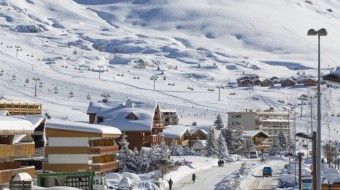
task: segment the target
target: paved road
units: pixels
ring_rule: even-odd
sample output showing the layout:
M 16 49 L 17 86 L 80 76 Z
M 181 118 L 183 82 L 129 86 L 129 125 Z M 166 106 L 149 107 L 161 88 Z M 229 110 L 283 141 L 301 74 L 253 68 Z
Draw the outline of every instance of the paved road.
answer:
M 222 179 L 228 175 L 229 175 L 240 168 L 241 164 L 241 162 L 235 162 L 237 163 L 227 164 L 223 167 L 217 167 L 217 166 L 212 168 L 195 172 L 197 178 L 195 183 L 192 182 L 191 178 L 191 174 L 183 178 L 179 181 L 174 183 L 172 190 L 211 190 L 215 189 L 215 185 L 219 183 Z
M 281 161 L 271 161 L 266 164 L 260 164 L 256 167 L 253 169 L 252 174 L 254 177 L 249 184 L 249 189 L 256 190 L 270 190 L 278 186 L 278 175 L 281 171 L 281 170 L 284 166 L 285 163 Z M 263 166 L 268 166 L 272 167 L 273 171 L 273 176 L 271 177 L 264 177 L 262 176 L 262 172 Z

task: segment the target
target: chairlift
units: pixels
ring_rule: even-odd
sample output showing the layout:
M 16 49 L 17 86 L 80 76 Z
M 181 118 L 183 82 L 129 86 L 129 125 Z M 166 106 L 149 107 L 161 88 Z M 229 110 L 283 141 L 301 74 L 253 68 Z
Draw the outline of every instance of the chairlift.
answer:
M 12 80 L 16 80 L 16 75 L 14 73 L 12 76 Z
M 29 79 L 27 77 L 25 80 L 25 83 L 29 83 Z
M 136 79 L 135 75 L 133 78 L 134 79 Z
M 125 74 L 121 74 L 122 78 L 124 75 Z
M 86 100 L 91 100 L 91 96 L 88 94 L 86 98 L 88 99 Z
M 54 87 L 54 93 L 57 94 L 58 92 L 58 88 L 56 87 Z
M 41 81 L 40 80 L 39 85 L 40 88 L 43 87 L 43 82 Z
M 74 96 L 74 94 L 72 90 L 69 94 L 69 98 L 75 97 Z
M 234 92 L 230 92 L 229 95 L 236 95 L 236 93 Z
M 175 86 L 175 83 L 174 82 L 170 85 Z
M 137 75 L 137 79 L 140 79 L 139 75 L 138 77 Z

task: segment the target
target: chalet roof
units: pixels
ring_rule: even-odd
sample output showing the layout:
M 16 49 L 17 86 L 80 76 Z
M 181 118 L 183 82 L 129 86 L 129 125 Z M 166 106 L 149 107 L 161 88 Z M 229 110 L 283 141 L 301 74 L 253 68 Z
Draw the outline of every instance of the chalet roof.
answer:
M 261 133 L 262 134 L 268 137 L 267 138 L 271 137 L 270 136 L 269 134 L 261 130 L 250 130 L 248 131 L 243 131 L 242 137 L 243 136 L 245 138 L 250 138 L 256 136 L 256 135 Z
M 171 113 L 176 112 L 178 111 L 175 109 L 160 109 L 160 111 L 164 113 L 165 112 L 173 112 Z
M 37 128 L 43 121 L 46 117 L 43 115 L 17 115 L 13 116 L 10 117 L 13 117 L 21 119 L 27 120 L 31 122 L 33 124 L 34 128 Z
M 90 101 L 87 111 L 87 114 L 92 113 L 96 113 L 101 112 L 99 111 L 106 108 L 106 106 L 100 103 L 96 102 Z
M 197 140 L 193 145 L 193 149 L 196 150 L 197 149 L 201 150 L 205 148 L 206 144 L 206 140 Z
M 178 138 L 184 135 L 187 130 L 188 132 L 189 128 L 183 125 L 168 125 L 167 127 L 166 125 L 163 131 L 164 137 L 167 138 Z
M 133 102 L 133 104 L 129 104 L 126 106 L 123 104 L 118 105 L 115 107 L 103 110 L 102 110 L 97 114 L 104 117 L 104 121 L 99 124 L 103 125 L 112 126 L 116 127 L 122 131 L 150 131 L 153 124 L 153 120 L 155 109 L 158 105 L 157 102 Z M 126 118 L 130 113 L 134 113 L 139 120 L 130 120 Z
M 111 126 L 105 126 L 96 124 L 92 124 L 77 122 L 68 121 L 57 119 L 50 119 L 46 121 L 46 128 L 49 129 L 57 129 L 73 131 L 86 132 L 100 134 L 121 134 L 121 131 L 118 129 Z
M 23 119 L 16 118 L 8 116 L 0 116 L 0 134 L 12 135 L 15 134 L 33 134 L 35 128 L 31 122 Z

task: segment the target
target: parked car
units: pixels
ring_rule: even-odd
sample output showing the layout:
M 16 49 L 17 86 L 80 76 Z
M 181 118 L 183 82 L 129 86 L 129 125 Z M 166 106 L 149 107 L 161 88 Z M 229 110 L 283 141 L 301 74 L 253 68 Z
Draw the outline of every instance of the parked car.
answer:
M 272 168 L 268 166 L 265 166 L 262 171 L 263 171 L 263 177 L 270 176 L 272 177 Z
M 255 149 L 253 152 L 252 150 L 249 154 L 249 158 L 258 158 L 258 153 Z

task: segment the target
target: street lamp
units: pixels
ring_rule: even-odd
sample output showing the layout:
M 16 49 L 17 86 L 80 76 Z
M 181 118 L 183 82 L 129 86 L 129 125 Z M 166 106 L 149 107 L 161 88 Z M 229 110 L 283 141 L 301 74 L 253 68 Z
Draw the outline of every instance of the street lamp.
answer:
M 37 82 L 40 81 L 40 78 L 36 77 L 34 77 L 31 79 L 35 81 L 35 96 L 37 96 L 37 92 L 36 94 L 37 90 Z
M 302 190 L 302 173 L 301 169 L 302 165 L 301 167 L 302 163 L 302 153 L 300 152 L 296 155 L 291 153 L 287 153 L 286 156 L 291 157 L 298 159 L 299 163 L 299 190 Z
M 316 185 L 317 189 L 321 189 L 321 102 L 320 98 L 321 96 L 320 87 L 321 83 L 320 64 L 320 36 L 326 36 L 327 34 L 327 30 L 323 28 L 322 28 L 318 30 L 317 31 L 313 29 L 308 30 L 307 35 L 309 36 L 313 36 L 317 35 L 318 37 L 318 76 L 317 95 L 317 145 L 316 150 L 317 154 L 316 163 L 316 174 L 317 178 L 316 181 Z

